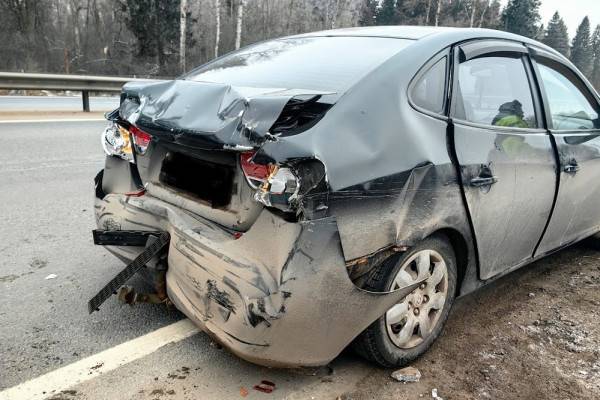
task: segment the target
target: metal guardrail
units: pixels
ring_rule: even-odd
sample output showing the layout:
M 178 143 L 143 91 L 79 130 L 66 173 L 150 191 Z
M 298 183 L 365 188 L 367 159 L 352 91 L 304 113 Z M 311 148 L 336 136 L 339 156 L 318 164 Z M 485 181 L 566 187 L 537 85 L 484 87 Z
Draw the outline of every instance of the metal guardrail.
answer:
M 21 73 L 0 72 L 0 89 L 19 89 L 42 90 L 64 90 L 81 91 L 82 95 L 83 112 L 90 112 L 89 101 L 89 91 L 102 92 L 119 92 L 124 84 L 131 81 L 155 81 L 151 79 L 120 77 L 73 75 L 47 74 Z

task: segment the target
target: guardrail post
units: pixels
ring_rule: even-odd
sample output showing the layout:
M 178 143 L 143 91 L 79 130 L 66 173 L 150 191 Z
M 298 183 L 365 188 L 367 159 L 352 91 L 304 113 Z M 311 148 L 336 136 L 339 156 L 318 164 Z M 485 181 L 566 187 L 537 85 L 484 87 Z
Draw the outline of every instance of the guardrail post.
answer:
M 89 99 L 89 92 L 85 90 L 83 92 L 82 90 L 82 95 L 83 111 L 86 112 L 90 112 Z

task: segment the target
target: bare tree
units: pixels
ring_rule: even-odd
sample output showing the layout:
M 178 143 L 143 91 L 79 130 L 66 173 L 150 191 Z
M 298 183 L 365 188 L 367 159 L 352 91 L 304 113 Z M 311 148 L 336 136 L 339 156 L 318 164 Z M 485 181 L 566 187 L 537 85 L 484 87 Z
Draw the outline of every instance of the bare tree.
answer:
M 180 65 L 181 71 L 183 74 L 186 70 L 186 48 L 187 26 L 187 0 L 180 0 L 180 50 Z
M 471 5 L 470 24 L 471 29 L 474 25 L 475 11 L 476 13 L 477 0 L 472 0 Z
M 221 31 L 220 12 L 220 0 L 214 0 L 215 14 L 216 35 L 215 42 L 214 52 L 214 56 L 216 59 L 219 55 L 220 35 Z
M 483 12 L 482 12 L 479 20 L 478 27 L 481 28 L 483 24 L 485 16 L 489 8 L 490 4 L 490 0 L 488 0 L 485 5 Z
M 341 0 L 335 0 L 335 7 L 332 12 L 331 17 L 330 27 L 331 29 L 335 29 L 336 28 L 337 18 L 339 13 L 340 1 Z
M 238 4 L 237 13 L 236 31 L 235 44 L 235 48 L 236 50 L 240 48 L 241 44 L 242 25 L 243 23 L 243 13 L 246 0 L 239 0 Z
M 437 27 L 439 24 L 439 20 L 441 12 L 441 6 L 442 0 L 437 0 L 437 7 L 435 17 L 435 26 Z
M 430 12 L 431 8 L 431 4 L 432 0 L 428 0 L 427 4 L 425 20 L 425 25 L 427 25 L 429 24 Z

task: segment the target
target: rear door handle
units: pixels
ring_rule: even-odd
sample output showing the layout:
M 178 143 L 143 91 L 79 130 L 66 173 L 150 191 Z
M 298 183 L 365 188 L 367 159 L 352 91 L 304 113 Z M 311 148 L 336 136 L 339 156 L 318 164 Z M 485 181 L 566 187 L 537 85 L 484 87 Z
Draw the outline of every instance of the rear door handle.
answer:
M 472 178 L 470 182 L 471 186 L 477 187 L 488 186 L 493 184 L 497 182 L 498 178 L 495 176 L 490 176 L 486 177 L 482 176 L 479 176 L 475 178 Z
M 571 163 L 564 166 L 563 171 L 566 173 L 574 174 L 575 173 L 580 169 L 579 165 L 576 163 Z

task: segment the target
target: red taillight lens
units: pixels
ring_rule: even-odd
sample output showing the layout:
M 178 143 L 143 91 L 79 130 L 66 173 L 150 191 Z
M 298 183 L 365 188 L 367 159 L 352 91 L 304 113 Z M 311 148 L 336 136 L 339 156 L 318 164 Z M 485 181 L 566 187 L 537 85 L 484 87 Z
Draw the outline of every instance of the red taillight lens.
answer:
M 266 180 L 270 172 L 270 167 L 267 165 L 255 164 L 252 160 L 255 154 L 254 150 L 249 152 L 244 152 L 240 154 L 240 164 L 246 178 L 252 187 L 256 188 L 263 182 Z
M 142 155 L 146 152 L 149 145 L 152 139 L 152 136 L 135 126 L 131 125 L 129 131 L 132 135 L 135 148 L 137 153 Z

